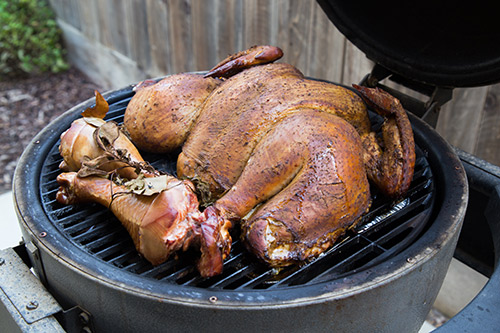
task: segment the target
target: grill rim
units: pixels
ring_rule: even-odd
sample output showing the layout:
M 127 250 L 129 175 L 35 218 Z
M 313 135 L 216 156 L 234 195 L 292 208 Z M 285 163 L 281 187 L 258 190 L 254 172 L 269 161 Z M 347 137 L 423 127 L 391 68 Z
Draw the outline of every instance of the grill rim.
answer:
M 246 308 L 272 306 L 292 306 L 303 304 L 322 302 L 325 298 L 341 299 L 365 290 L 380 287 L 416 269 L 435 256 L 439 249 L 447 244 L 460 229 L 464 216 L 468 195 L 467 182 L 462 165 L 450 146 L 431 128 L 413 115 L 409 115 L 414 131 L 416 143 L 427 153 L 427 157 L 435 175 L 435 182 L 445 184 L 436 187 L 436 205 L 434 212 L 440 211 L 436 216 L 431 216 L 432 222 L 428 230 L 418 239 L 407 248 L 387 261 L 378 264 L 370 268 L 340 279 L 312 285 L 289 286 L 283 289 L 230 291 L 198 288 L 189 286 L 174 285 L 160 281 L 148 280 L 147 287 L 140 276 L 121 270 L 116 274 L 108 274 L 112 269 L 72 243 L 53 225 L 41 225 L 38 221 L 43 218 L 49 221 L 43 210 L 39 191 L 24 191 L 20 189 L 27 188 L 38 189 L 40 171 L 43 163 L 31 163 L 32 157 L 47 156 L 53 145 L 54 132 L 58 135 L 68 128 L 72 121 L 78 117 L 80 111 L 93 105 L 94 99 L 90 98 L 67 111 L 51 123 L 34 138 L 22 155 L 15 173 L 13 190 L 14 202 L 26 243 L 31 241 L 43 252 L 53 257 L 69 269 L 76 271 L 84 277 L 120 290 L 140 295 L 147 298 L 162 299 L 175 303 L 190 304 L 194 306 L 214 306 L 207 300 L 216 295 L 218 307 L 232 307 L 237 304 Z M 102 94 L 109 102 L 131 92 L 132 85 L 122 89 Z M 367 281 L 367 273 L 376 276 L 373 280 Z M 444 171 L 444 167 L 453 171 L 453 175 Z M 42 231 L 48 235 L 43 238 L 39 236 Z M 436 162 L 443 167 L 435 168 Z

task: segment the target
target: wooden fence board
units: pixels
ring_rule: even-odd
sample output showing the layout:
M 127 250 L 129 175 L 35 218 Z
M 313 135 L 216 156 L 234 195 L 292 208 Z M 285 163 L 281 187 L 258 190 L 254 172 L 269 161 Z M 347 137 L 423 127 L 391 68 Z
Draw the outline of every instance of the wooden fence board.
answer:
M 307 53 L 308 48 L 309 26 L 311 18 L 311 3 L 307 1 L 294 0 L 292 1 L 287 1 L 288 6 L 283 6 L 285 10 L 281 12 L 279 23 L 279 34 L 281 35 L 278 39 L 279 41 L 284 40 L 287 42 L 283 46 L 285 54 L 283 60 L 297 67 L 306 73 Z M 282 38 L 283 34 L 287 36 Z
M 90 41 L 97 42 L 100 40 L 100 29 L 102 29 L 99 23 L 98 17 L 97 0 L 88 0 L 84 2 L 79 1 L 79 17 L 81 24 L 81 31 Z M 70 24 L 72 22 L 65 21 Z
M 58 18 L 63 20 L 67 22 L 71 22 L 72 26 L 80 30 L 81 28 L 81 24 L 79 14 L 79 0 L 49 0 L 49 4 Z
M 81 28 L 81 23 L 79 17 L 79 11 L 78 0 L 68 0 L 64 1 L 64 0 L 59 2 L 59 6 L 60 6 L 62 11 L 62 15 L 67 21 L 72 22 L 72 24 L 75 28 L 80 30 Z
M 500 84 L 495 84 L 489 88 L 485 100 L 484 107 L 482 110 L 482 114 L 480 128 L 478 132 L 478 138 L 476 146 L 474 150 L 474 154 L 496 165 L 500 165 Z
M 151 61 L 150 44 L 148 30 L 148 24 L 146 4 L 143 0 L 126 0 L 124 4 L 124 10 L 125 14 L 124 18 L 126 35 L 129 40 L 127 49 L 127 53 L 133 61 L 135 61 L 142 70 L 150 69 L 151 65 Z
M 344 55 L 344 63 L 342 76 L 341 83 L 348 85 L 350 85 L 353 83 L 359 83 L 363 78 L 367 74 L 372 70 L 373 64 L 363 53 L 350 42 L 346 40 L 346 43 Z
M 193 1 L 192 4 L 193 30 L 193 51 L 194 63 L 197 70 L 205 70 L 211 68 L 215 63 L 215 59 L 217 55 L 217 50 L 216 46 L 217 42 L 217 23 L 214 21 L 216 9 L 217 0 L 208 0 L 206 1 Z
M 480 127 L 482 111 L 488 88 L 486 87 L 478 87 L 474 88 L 458 88 L 454 90 L 452 101 L 445 104 L 440 113 L 436 129 L 449 143 L 468 152 L 474 152 Z
M 99 42 L 104 45 L 112 49 L 113 49 L 112 30 L 111 26 L 113 23 L 107 18 L 111 13 L 109 12 L 110 8 L 109 4 L 111 0 L 107 0 L 103 1 L 96 1 L 96 7 L 97 11 L 96 13 L 97 23 L 99 27 Z M 69 21 L 70 25 L 72 23 Z
M 342 79 L 342 74 L 344 63 L 345 39 L 343 35 L 333 26 L 319 6 L 314 6 L 311 28 L 310 45 L 310 52 L 308 58 L 309 66 L 305 72 L 312 77 L 328 80 L 340 83 Z
M 214 20 L 216 20 L 218 34 L 216 44 L 217 45 L 215 57 L 217 58 L 213 63 L 208 66 L 211 67 L 216 64 L 219 60 L 224 58 L 235 49 L 239 49 L 238 41 L 241 40 L 243 28 L 241 26 L 242 12 L 241 1 L 227 0 L 222 0 L 218 2 L 218 7 L 215 14 Z
M 107 15 L 102 18 L 107 20 L 109 32 L 110 32 L 111 44 L 113 49 L 127 56 L 127 57 L 131 57 L 128 46 L 129 40 L 129 36 L 128 36 L 124 18 L 126 17 L 125 13 L 124 0 L 107 0 Z
M 270 26 L 275 22 L 270 22 L 271 13 L 269 9 L 272 3 L 265 0 L 257 0 L 253 1 L 245 1 L 243 9 L 243 26 L 244 48 L 257 44 L 267 44 L 269 40 L 269 36 Z
M 168 46 L 171 50 L 170 55 L 172 57 L 171 61 L 172 69 L 181 72 L 189 71 L 193 66 L 193 59 L 191 55 L 193 53 L 192 36 L 192 18 L 190 4 L 187 0 L 174 0 L 167 3 L 168 24 L 169 42 Z
M 163 2 L 155 0 L 146 0 L 146 6 L 148 22 L 147 23 L 151 54 L 152 66 L 151 71 L 155 77 L 163 74 L 172 73 L 172 67 L 170 61 L 171 57 L 170 55 L 168 25 L 168 18 L 166 4 Z

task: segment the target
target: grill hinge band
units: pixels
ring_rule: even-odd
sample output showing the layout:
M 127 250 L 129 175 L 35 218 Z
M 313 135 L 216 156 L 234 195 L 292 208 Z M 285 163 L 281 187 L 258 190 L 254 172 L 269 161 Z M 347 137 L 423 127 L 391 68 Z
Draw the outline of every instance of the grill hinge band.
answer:
M 65 332 L 53 315 L 63 310 L 59 304 L 32 273 L 12 248 L 8 248 L 0 252 L 0 321 L 4 330 L 9 331 L 16 331 Z
M 46 286 L 47 282 L 44 269 L 41 260 L 39 251 L 37 247 L 31 242 L 29 242 L 25 244 L 26 250 L 37 276 L 42 283 L 42 284 Z
M 411 110 L 411 112 L 435 128 L 437 123 L 439 112 L 443 105 L 452 99 L 453 88 L 436 86 L 414 81 L 396 74 L 379 64 L 375 64 L 370 73 L 364 77 L 360 84 L 370 87 L 378 87 L 388 92 L 395 97 L 399 99 L 406 110 Z M 429 97 L 427 101 L 420 100 L 416 98 L 382 84 L 379 82 L 387 78 L 407 88 Z

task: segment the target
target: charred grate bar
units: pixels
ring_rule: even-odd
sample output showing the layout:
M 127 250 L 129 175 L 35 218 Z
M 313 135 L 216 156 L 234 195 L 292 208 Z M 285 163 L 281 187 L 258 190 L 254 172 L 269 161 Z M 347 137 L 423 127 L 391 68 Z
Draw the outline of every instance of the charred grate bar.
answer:
M 231 290 L 260 289 L 272 289 L 319 283 L 335 279 L 355 273 L 388 259 L 400 252 L 413 242 L 421 233 L 430 217 L 433 206 L 435 193 L 432 172 L 423 152 L 417 147 L 417 158 L 413 183 L 405 199 L 396 203 L 389 201 L 372 189 L 373 197 L 372 207 L 359 224 L 332 248 L 315 260 L 298 267 L 289 267 L 278 272 L 259 262 L 248 253 L 235 234 L 232 251 L 225 263 L 223 274 L 209 279 L 202 278 L 196 271 L 195 264 L 198 253 L 190 251 L 173 256 L 166 262 L 158 266 L 153 266 L 138 254 L 130 237 L 125 229 L 109 210 L 97 204 L 86 204 L 70 206 L 60 205 L 55 199 L 58 188 L 56 177 L 61 172 L 57 166 L 62 160 L 58 151 L 59 141 L 57 141 L 43 163 L 40 175 L 40 196 L 43 208 L 51 222 L 72 243 L 104 262 L 141 277 L 182 285 L 204 288 Z M 106 119 L 122 123 L 125 109 L 134 92 L 129 90 L 108 98 L 110 109 Z M 143 157 L 157 169 L 174 174 L 177 154 L 167 155 L 144 154 Z

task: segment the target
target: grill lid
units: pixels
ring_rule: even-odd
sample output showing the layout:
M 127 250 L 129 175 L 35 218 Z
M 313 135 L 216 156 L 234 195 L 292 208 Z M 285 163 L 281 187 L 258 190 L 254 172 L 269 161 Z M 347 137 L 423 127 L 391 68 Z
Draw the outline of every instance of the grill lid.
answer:
M 323 10 L 339 30 L 371 59 L 380 65 L 399 75 L 432 85 L 447 87 L 466 87 L 486 85 L 500 81 L 500 22 L 497 17 L 500 10 L 500 3 L 495 1 L 480 2 L 434 1 L 415 1 L 409 2 L 401 1 L 367 2 L 362 4 L 351 1 L 317 0 Z

